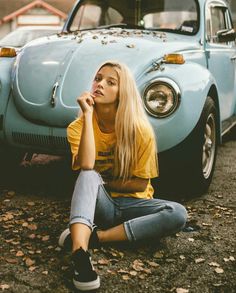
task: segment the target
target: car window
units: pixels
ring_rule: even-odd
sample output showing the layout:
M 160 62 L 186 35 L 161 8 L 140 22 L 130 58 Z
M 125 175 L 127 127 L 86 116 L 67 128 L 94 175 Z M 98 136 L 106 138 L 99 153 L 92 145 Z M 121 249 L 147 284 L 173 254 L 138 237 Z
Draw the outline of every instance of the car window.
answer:
M 127 1 L 123 0 L 118 1 L 114 0 L 101 1 L 101 0 L 94 1 L 84 0 L 74 14 L 70 23 L 68 30 L 71 31 L 86 29 L 98 28 L 102 26 L 121 24 L 127 24 L 127 28 L 141 28 L 157 30 L 172 31 L 184 34 L 193 34 L 197 33 L 199 25 L 199 10 L 197 2 L 194 0 L 164 0 L 160 1 L 152 0 Z
M 229 17 L 228 10 L 226 7 L 222 7 L 218 6 L 214 7 L 215 6 L 211 6 L 207 8 L 206 21 L 206 28 L 207 40 L 212 43 L 219 43 L 218 39 L 217 34 L 220 31 L 229 29 L 233 28 Z
M 74 19 L 70 28 L 71 32 L 76 30 L 81 29 L 95 28 L 101 25 L 121 23 L 123 21 L 123 17 L 122 16 L 118 11 L 111 7 L 107 7 L 105 11 L 100 6 L 92 4 L 87 4 L 80 6 L 80 7 Z
M 180 30 L 181 32 L 192 33 L 196 33 L 198 26 L 198 16 L 197 9 L 195 1 L 190 1 L 186 0 L 178 1 L 174 2 L 170 0 L 166 0 L 162 3 L 161 1 L 157 2 L 159 5 L 156 4 L 156 10 L 158 11 L 148 13 L 143 16 L 143 20 L 144 22 L 145 28 L 158 28 L 169 30 Z

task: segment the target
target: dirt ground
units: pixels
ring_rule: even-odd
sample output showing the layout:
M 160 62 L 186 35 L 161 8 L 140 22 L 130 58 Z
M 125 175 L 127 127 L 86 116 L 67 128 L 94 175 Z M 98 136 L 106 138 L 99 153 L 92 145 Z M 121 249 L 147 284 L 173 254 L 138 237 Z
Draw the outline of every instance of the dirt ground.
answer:
M 235 241 L 236 173 L 236 139 L 229 136 L 219 148 L 216 168 L 212 184 L 207 194 L 190 200 L 185 198 L 180 200 L 188 209 L 189 217 L 186 230 L 164 240 L 159 243 L 150 243 L 137 246 L 126 245 L 106 246 L 99 250 L 92 251 L 93 262 L 101 278 L 101 287 L 98 292 L 172 292 L 183 293 L 192 292 L 196 293 L 219 292 L 231 293 L 236 292 L 235 253 L 236 245 Z M 75 292 L 71 283 L 70 254 L 60 249 L 57 244 L 58 236 L 68 223 L 69 205 L 75 177 L 70 170 L 69 162 L 60 158 L 35 155 L 31 163 L 25 163 L 14 170 L 1 172 L 0 203 L 0 291 L 9 292 L 25 293 L 60 292 L 64 293 Z

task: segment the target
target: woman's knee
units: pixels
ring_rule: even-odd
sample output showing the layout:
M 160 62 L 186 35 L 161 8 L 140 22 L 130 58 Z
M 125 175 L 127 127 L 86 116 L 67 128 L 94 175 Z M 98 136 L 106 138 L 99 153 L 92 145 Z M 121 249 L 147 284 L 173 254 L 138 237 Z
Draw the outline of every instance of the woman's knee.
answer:
M 177 227 L 178 225 L 179 229 L 181 229 L 185 226 L 187 219 L 187 211 L 184 206 L 178 203 L 175 203 L 174 208 L 174 213 L 175 223 Z
M 77 179 L 77 183 L 79 181 L 84 181 L 82 182 L 86 181 L 90 183 L 96 181 L 94 182 L 98 182 L 100 184 L 102 181 L 101 175 L 98 173 L 93 169 L 89 170 L 81 169 L 81 170 Z

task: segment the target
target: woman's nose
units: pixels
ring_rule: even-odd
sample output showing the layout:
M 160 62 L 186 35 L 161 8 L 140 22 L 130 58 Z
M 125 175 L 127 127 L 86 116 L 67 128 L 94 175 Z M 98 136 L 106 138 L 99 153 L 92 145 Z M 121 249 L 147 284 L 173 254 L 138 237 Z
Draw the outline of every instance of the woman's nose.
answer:
M 98 86 L 98 87 L 103 88 L 103 85 L 104 83 L 103 80 L 99 81 Z

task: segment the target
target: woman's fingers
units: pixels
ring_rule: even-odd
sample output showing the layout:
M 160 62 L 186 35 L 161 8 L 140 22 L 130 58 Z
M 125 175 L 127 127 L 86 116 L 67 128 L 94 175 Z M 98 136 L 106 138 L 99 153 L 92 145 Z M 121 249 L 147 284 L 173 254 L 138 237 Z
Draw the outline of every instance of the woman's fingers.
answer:
M 86 92 L 84 93 L 80 96 L 77 98 L 77 101 L 81 108 L 83 112 L 90 111 L 90 113 L 93 109 L 94 102 L 93 97 L 94 96 L 90 94 L 92 93 Z
M 87 103 L 91 106 L 94 105 L 94 101 L 92 97 L 90 96 L 86 99 Z

